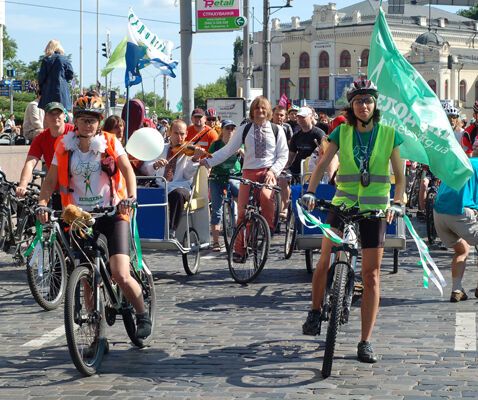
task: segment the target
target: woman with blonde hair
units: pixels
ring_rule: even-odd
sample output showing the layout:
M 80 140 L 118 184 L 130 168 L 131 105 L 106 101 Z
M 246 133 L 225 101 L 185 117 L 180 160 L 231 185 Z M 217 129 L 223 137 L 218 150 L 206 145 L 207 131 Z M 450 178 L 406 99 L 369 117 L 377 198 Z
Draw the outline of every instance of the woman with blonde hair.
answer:
M 69 59 L 64 55 L 64 51 L 59 40 L 54 39 L 49 41 L 45 49 L 45 56 L 41 64 L 40 70 L 38 74 L 38 82 L 41 96 L 38 107 L 43 109 L 49 102 L 58 102 L 62 104 L 66 110 L 71 110 L 72 105 L 70 91 L 69 83 L 73 78 L 74 74 L 72 66 Z

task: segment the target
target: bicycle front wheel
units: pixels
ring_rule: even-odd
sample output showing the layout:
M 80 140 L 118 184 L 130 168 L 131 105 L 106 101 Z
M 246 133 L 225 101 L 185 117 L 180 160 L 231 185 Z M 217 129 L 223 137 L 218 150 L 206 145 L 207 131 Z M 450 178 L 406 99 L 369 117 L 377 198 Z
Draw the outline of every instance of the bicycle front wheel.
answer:
M 322 371 L 322 376 L 325 378 L 329 377 L 331 373 L 335 349 L 336 339 L 342 315 L 344 304 L 345 291 L 349 268 L 347 263 L 339 261 L 331 268 L 335 271 L 335 277 L 332 286 L 332 291 L 330 299 L 330 314 L 328 324 Z
M 32 294 L 37 303 L 44 309 L 48 311 L 55 309 L 60 305 L 64 297 L 67 284 L 67 268 L 65 258 L 59 243 L 56 239 L 52 244 L 45 243 L 43 250 L 39 252 L 38 256 L 33 260 L 29 258 L 26 266 L 28 283 Z
M 130 304 L 125 301 L 123 305 L 123 320 L 125 328 L 130 339 L 135 346 L 142 348 L 149 344 L 153 336 L 155 321 L 156 299 L 153 276 L 143 259 L 143 270 L 135 270 L 133 266 L 131 266 L 131 274 L 141 287 L 146 311 L 150 317 L 152 325 L 151 330 L 151 335 L 143 339 L 137 337 L 136 332 L 136 324 L 134 320 L 135 312 L 134 308 Z
M 292 203 L 289 203 L 287 214 L 286 224 L 285 231 L 284 254 L 284 259 L 288 259 L 291 257 L 295 247 L 296 238 L 297 232 L 295 224 L 295 215 L 292 207 Z
M 224 201 L 222 206 L 223 208 L 222 218 L 223 232 L 224 241 L 227 253 L 229 253 L 230 249 L 230 245 L 235 226 L 235 218 L 232 206 L 230 201 Z
M 65 302 L 64 318 L 65 330 L 69 352 L 75 366 L 84 376 L 90 376 L 96 373 L 102 361 L 106 346 L 105 329 L 104 304 L 101 296 L 98 296 L 99 300 L 98 309 L 96 311 L 94 306 L 95 288 L 93 284 L 93 275 L 90 264 L 81 264 L 75 268 L 71 275 L 68 284 Z
M 231 241 L 231 250 L 228 255 L 228 264 L 231 275 L 236 282 L 243 284 L 253 281 L 261 272 L 267 260 L 270 244 L 270 232 L 269 227 L 265 219 L 260 215 L 254 215 L 250 218 L 240 223 L 234 232 Z

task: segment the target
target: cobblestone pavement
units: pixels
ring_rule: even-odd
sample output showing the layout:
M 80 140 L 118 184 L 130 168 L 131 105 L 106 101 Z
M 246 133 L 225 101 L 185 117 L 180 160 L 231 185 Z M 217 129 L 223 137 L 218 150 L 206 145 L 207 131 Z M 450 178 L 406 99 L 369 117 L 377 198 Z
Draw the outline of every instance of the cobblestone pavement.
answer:
M 200 275 L 189 277 L 185 275 L 178 253 L 146 253 L 146 260 L 153 267 L 157 293 L 157 323 L 151 347 L 139 351 L 130 345 L 121 321 L 108 330 L 111 351 L 104 359 L 99 375 L 88 378 L 81 377 L 71 362 L 62 330 L 63 309 L 45 313 L 36 304 L 30 294 L 24 269 L 12 265 L 10 256 L 0 255 L 0 399 L 7 399 L 130 399 L 164 398 L 169 399 L 407 399 L 478 398 L 478 369 L 476 347 L 476 322 L 464 332 L 465 339 L 472 338 L 469 351 L 454 350 L 457 312 L 474 322 L 477 300 L 471 291 L 469 301 L 453 304 L 449 303 L 450 286 L 442 298 L 431 284 L 429 289 L 424 289 L 415 246 L 409 242 L 408 250 L 401 253 L 399 272 L 392 275 L 391 254 L 387 252 L 383 267 L 381 308 L 373 339 L 376 350 L 382 357 L 375 365 L 360 364 L 355 358 L 360 329 L 359 309 L 354 306 L 350 320 L 339 335 L 332 376 L 324 381 L 320 375 L 325 336 L 314 338 L 301 335 L 301 326 L 309 306 L 311 277 L 305 269 L 303 252 L 295 252 L 290 260 L 282 260 L 282 235 L 274 239 L 270 260 L 256 282 L 247 286 L 236 285 L 230 277 L 224 254 L 204 253 Z M 433 248 L 432 255 L 451 285 L 450 252 Z M 475 254 L 465 277 L 465 289 L 474 290 L 478 277 Z

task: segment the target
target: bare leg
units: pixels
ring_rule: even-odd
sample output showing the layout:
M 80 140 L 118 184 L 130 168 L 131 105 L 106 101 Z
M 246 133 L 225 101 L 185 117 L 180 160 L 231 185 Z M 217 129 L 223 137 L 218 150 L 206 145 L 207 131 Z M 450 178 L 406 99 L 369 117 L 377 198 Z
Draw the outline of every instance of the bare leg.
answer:
M 110 265 L 113 279 L 118 283 L 127 299 L 131 302 L 137 313 L 141 314 L 145 312 L 145 309 L 142 292 L 141 288 L 135 279 L 130 275 L 129 255 L 117 254 L 110 257 Z

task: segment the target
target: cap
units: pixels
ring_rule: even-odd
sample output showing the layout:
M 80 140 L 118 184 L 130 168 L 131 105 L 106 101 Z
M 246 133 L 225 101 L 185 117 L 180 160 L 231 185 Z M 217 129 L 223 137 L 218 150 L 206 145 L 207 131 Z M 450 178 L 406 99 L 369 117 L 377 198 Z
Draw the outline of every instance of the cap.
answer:
M 236 127 L 237 126 L 234 122 L 234 121 L 226 119 L 221 122 L 221 128 L 223 128 L 227 126 L 232 126 Z
M 168 123 L 170 122 L 166 119 L 161 119 L 161 121 L 159 122 L 164 123 Z
M 61 103 L 57 102 L 49 102 L 45 107 L 45 112 L 47 113 L 57 109 L 62 111 L 63 113 L 65 110 L 65 109 L 63 105 Z
M 308 107 L 301 107 L 298 112 L 297 115 L 298 116 L 305 117 L 312 116 L 312 110 Z
M 299 106 L 293 105 L 288 109 L 288 113 L 289 113 L 293 111 L 297 111 L 301 108 L 297 107 Z
M 195 108 L 192 113 L 191 115 L 194 116 L 204 116 L 205 114 L 204 110 L 201 108 Z

